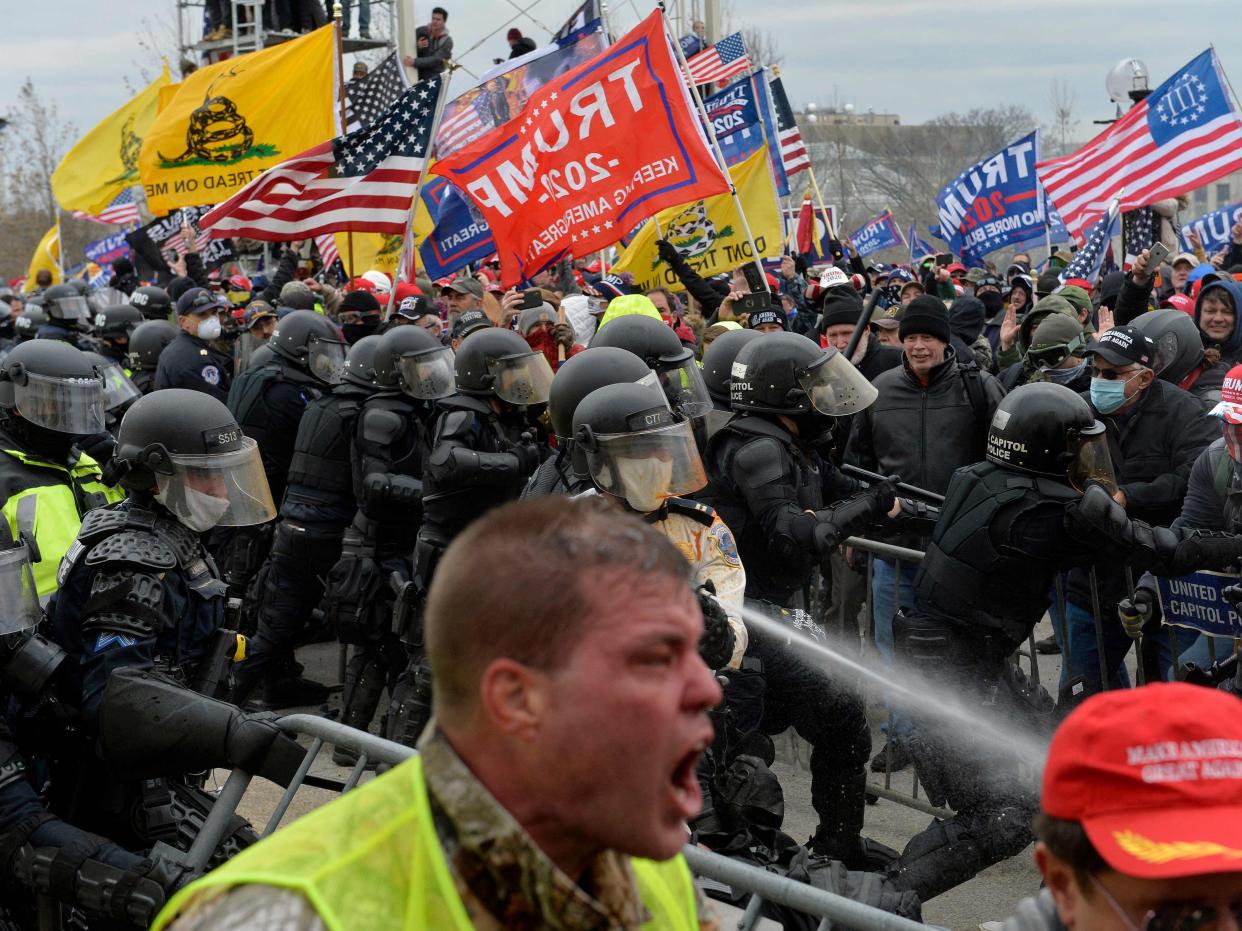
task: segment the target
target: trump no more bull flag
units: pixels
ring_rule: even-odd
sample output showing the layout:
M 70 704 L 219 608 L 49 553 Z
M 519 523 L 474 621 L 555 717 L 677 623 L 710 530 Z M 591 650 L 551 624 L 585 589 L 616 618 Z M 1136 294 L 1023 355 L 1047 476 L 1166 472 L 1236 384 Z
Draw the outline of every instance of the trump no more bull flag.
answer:
M 327 25 L 303 37 L 197 70 L 178 85 L 175 95 L 159 113 L 142 143 L 138 167 L 149 211 L 158 217 L 177 208 L 221 203 L 267 169 L 336 136 L 334 26 Z
M 1037 129 L 966 169 L 943 189 L 937 197 L 938 227 L 953 253 L 960 255 L 966 264 L 981 264 L 984 256 L 1012 243 L 1027 241 L 1045 232 L 1046 220 L 1035 171 L 1039 145 Z
M 674 245 L 698 274 L 705 277 L 728 271 L 754 258 L 732 197 L 728 193 L 661 211 L 657 219 L 664 238 Z M 766 152 L 760 147 L 747 160 L 729 170 L 747 217 L 761 258 L 780 256 L 784 245 L 784 229 Z M 653 223 L 646 223 L 638 232 L 610 270 L 614 273 L 631 272 L 638 288 L 666 287 L 671 290 L 682 290 L 684 286 L 670 268 L 658 258 L 655 242 L 658 237 Z
M 729 190 L 728 178 L 711 153 L 665 33 L 658 9 L 618 42 L 599 55 L 549 83 L 533 95 L 517 117 L 435 164 L 431 172 L 447 178 L 474 201 L 495 237 L 505 285 L 515 284 L 565 255 L 584 256 L 615 243 L 623 233 L 663 209 Z
M 1182 226 L 1180 230 L 1180 238 L 1181 248 L 1185 251 L 1191 251 L 1192 247 L 1189 238 L 1192 232 L 1198 233 L 1202 247 L 1210 257 L 1213 253 L 1231 244 L 1231 227 L 1242 220 L 1242 201 L 1223 207 L 1192 220 Z

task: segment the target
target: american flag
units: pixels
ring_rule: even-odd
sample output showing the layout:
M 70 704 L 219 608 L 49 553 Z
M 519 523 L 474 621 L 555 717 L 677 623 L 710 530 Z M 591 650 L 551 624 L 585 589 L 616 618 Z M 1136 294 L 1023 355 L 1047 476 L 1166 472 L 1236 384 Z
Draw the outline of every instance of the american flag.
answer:
M 485 88 L 466 100 L 456 100 L 450 103 L 436 135 L 436 147 L 439 157 L 445 157 L 480 137 L 499 124 L 495 121 L 492 107 L 494 92 Z
M 558 31 L 554 34 L 553 39 L 558 45 L 563 45 L 577 40 L 588 25 L 594 21 L 602 18 L 599 0 L 586 0 L 566 21 Z
M 287 240 L 346 230 L 404 234 L 416 185 L 427 161 L 437 106 L 443 84 L 438 74 L 407 89 L 395 105 L 372 126 L 320 144 L 264 172 L 227 201 L 214 208 L 201 219 L 201 226 L 216 237 L 239 235 L 262 240 Z
M 370 125 L 394 104 L 409 85 L 408 77 L 398 61 L 396 52 L 387 57 L 364 77 L 347 82 L 345 86 L 346 106 L 346 133 L 351 132 Z
M 1080 248 L 1076 251 L 1072 260 L 1061 272 L 1060 280 L 1064 282 L 1074 279 L 1084 279 L 1092 283 L 1098 278 L 1105 253 L 1111 242 L 1112 235 L 1116 232 L 1119 209 L 1119 200 L 1114 198 L 1104 216 L 1100 218 Z
M 1154 232 L 1153 212 L 1150 206 L 1126 212 L 1122 216 L 1122 228 L 1126 254 L 1126 262 L 1131 263 L 1143 249 L 1147 249 L 1152 245 Z
M 104 225 L 127 225 L 139 223 L 141 218 L 133 187 L 126 187 L 115 198 L 95 216 L 84 211 L 73 211 L 72 216 L 77 219 Z
M 687 66 L 694 84 L 703 85 L 721 81 L 746 72 L 751 69 L 751 63 L 746 51 L 742 35 L 738 32 L 726 37 L 688 60 Z
M 773 77 L 769 83 L 773 105 L 776 112 L 777 126 L 781 155 L 787 177 L 806 169 L 811 165 L 808 153 L 780 77 Z
M 314 241 L 319 252 L 323 266 L 326 268 L 332 265 L 339 257 L 339 252 L 335 243 L 335 238 L 333 234 L 328 233 L 314 237 Z
M 1081 239 L 1085 231 L 1106 209 L 1110 200 L 1122 190 L 1121 209 L 1127 210 L 1192 190 L 1242 168 L 1242 119 L 1235 110 L 1215 52 L 1210 48 L 1185 66 L 1097 137 L 1070 155 L 1037 163 L 1037 172 L 1047 192 L 1072 235 Z

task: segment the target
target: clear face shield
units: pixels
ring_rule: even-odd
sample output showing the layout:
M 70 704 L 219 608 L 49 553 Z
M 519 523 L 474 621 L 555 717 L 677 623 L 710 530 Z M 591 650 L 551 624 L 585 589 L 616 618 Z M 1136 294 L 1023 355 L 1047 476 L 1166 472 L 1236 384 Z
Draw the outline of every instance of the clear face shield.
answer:
M 92 309 L 87 298 L 80 295 L 74 295 L 57 298 L 55 302 L 58 316 L 66 321 L 78 321 L 89 319 Z
M 103 287 L 92 292 L 89 298 L 89 302 L 97 313 L 112 305 L 120 305 L 129 303 L 128 296 L 116 289 L 109 287 Z M 96 326 L 101 325 L 96 320 Z
M 1118 487 L 1104 427 L 1098 423 L 1088 432 L 1078 433 L 1070 437 L 1068 446 L 1069 464 L 1067 472 L 1070 485 L 1079 492 L 1084 492 L 1090 482 L 1101 484 L 1111 495 L 1117 491 Z
M 0 636 L 32 630 L 37 626 L 42 616 L 30 561 L 29 552 L 25 544 L 0 549 Z
M 495 395 L 502 400 L 517 405 L 532 405 L 545 403 L 548 399 L 553 378 L 553 372 L 543 352 L 533 352 L 504 356 L 489 363 L 488 370 L 494 378 Z
M 15 408 L 20 415 L 29 422 L 53 431 L 75 435 L 88 435 L 104 430 L 104 388 L 101 378 L 54 378 L 26 372 L 24 384 L 14 383 Z
M 101 369 L 104 386 L 104 406 L 106 410 L 113 411 L 141 396 L 141 392 L 133 383 L 119 364 L 111 362 Z
M 399 361 L 399 369 L 403 390 L 409 396 L 424 400 L 434 400 L 450 396 L 455 392 L 455 356 L 450 348 L 444 347 L 402 357 Z
M 308 343 L 307 368 L 311 375 L 322 382 L 333 385 L 339 384 L 343 378 L 346 354 L 346 343 L 339 341 L 312 338 Z
M 699 368 L 692 356 L 688 356 L 683 362 L 659 365 L 654 371 L 660 386 L 671 406 L 673 411 L 687 418 L 695 418 L 705 416 L 713 407 L 711 398 Z
M 257 445 L 253 439 L 244 437 L 239 448 L 223 453 L 192 455 L 170 454 L 171 472 L 156 471 L 157 499 L 191 529 L 201 533 L 216 526 L 247 526 L 265 523 L 277 516 Z
M 830 416 L 844 416 L 856 413 L 870 406 L 878 395 L 877 389 L 839 352 L 832 352 L 829 356 L 798 375 L 799 382 L 816 410 Z
M 707 477 L 695 443 L 691 425 L 687 420 L 642 432 L 595 436 L 595 448 L 586 450 L 590 472 L 601 489 L 625 500 L 636 512 L 647 513 L 658 509 L 667 498 L 687 494 L 702 488 L 707 484 Z

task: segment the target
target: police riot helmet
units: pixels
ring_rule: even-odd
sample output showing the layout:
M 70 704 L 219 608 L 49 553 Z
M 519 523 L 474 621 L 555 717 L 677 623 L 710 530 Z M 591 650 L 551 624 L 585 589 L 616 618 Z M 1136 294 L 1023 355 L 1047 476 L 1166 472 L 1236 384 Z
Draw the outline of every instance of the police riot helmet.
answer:
M 590 347 L 613 347 L 627 350 L 638 356 L 655 373 L 673 409 L 683 416 L 691 418 L 705 416 L 711 409 L 711 401 L 692 350 L 684 346 L 673 330 L 663 320 L 643 315 L 631 314 L 614 318 L 601 327 L 591 339 Z
M 142 394 L 126 373 L 123 367 L 115 360 L 92 351 L 82 352 L 91 362 L 103 378 L 104 394 L 104 406 L 106 411 L 113 412 L 124 408 Z
M 164 348 L 175 339 L 179 331 L 177 327 L 168 320 L 148 320 L 136 326 L 130 335 L 126 360 L 131 371 L 155 371 L 158 365 L 158 359 Z
M 1167 307 L 1142 314 L 1132 320 L 1131 324 L 1151 339 L 1155 345 L 1156 351 L 1153 368 L 1158 378 L 1179 385 L 1205 358 L 1201 335 L 1193 317 L 1179 310 Z
M 359 338 L 347 351 L 343 375 L 343 382 L 370 389 L 375 389 L 381 387 L 377 379 L 375 368 L 376 357 L 382 337 L 375 334 Z
M 467 395 L 492 397 L 517 405 L 532 405 L 544 403 L 548 400 L 553 373 L 543 353 L 532 349 L 521 336 L 511 330 L 492 327 L 475 331 L 462 340 L 456 353 L 455 364 L 457 392 Z
M 143 314 L 136 308 L 127 304 L 112 304 L 104 307 L 95 314 L 94 325 L 96 334 L 102 338 L 113 340 L 124 338 L 128 338 L 134 329 L 144 321 Z
M 21 342 L 36 339 L 37 330 L 47 322 L 47 316 L 40 305 L 35 303 L 28 303 L 26 307 L 18 316 L 14 323 L 14 330 L 16 341 Z
M 635 511 L 645 513 L 657 510 L 667 498 L 696 491 L 708 483 L 696 444 L 691 421 L 677 419 L 670 408 L 667 399 L 657 385 L 648 384 L 614 384 L 599 388 L 587 395 L 577 406 L 573 419 L 575 449 L 583 450 L 592 480 L 601 491 L 622 499 Z
M 90 297 L 91 289 L 87 282 L 80 278 L 71 278 L 65 283 L 70 287 L 79 295 L 85 297 Z
M 15 413 L 27 422 L 54 432 L 72 435 L 87 435 L 104 430 L 104 392 L 101 374 L 87 355 L 77 348 L 59 340 L 33 340 L 15 346 L 0 364 L 0 408 Z
M 424 329 L 416 326 L 397 326 L 382 335 L 374 364 L 376 381 L 382 388 L 399 389 L 409 396 L 421 400 L 434 400 L 452 395 L 455 391 L 454 351 Z
M 841 353 L 830 347 L 824 349 L 808 337 L 794 333 L 771 333 L 744 345 L 738 353 L 731 368 L 731 405 L 734 410 L 790 415 L 816 412 L 830 416 L 844 416 L 859 412 L 874 402 L 878 392 Z
M 549 392 L 548 413 L 555 435 L 561 440 L 572 440 L 574 414 L 579 403 L 589 394 L 606 385 L 638 382 L 653 375 L 650 369 L 632 353 L 616 347 L 599 346 L 588 348 L 565 361 L 556 372 Z
M 89 302 L 72 284 L 60 284 L 47 289 L 43 294 L 42 306 L 49 319 L 75 325 L 80 321 L 88 319 L 90 311 Z
M 754 329 L 738 329 L 725 331 L 714 339 L 703 354 L 702 363 L 703 379 L 712 398 L 719 403 L 729 405 L 732 366 L 740 350 L 750 342 L 764 335 Z
M 317 380 L 326 384 L 338 384 L 341 380 L 346 354 L 346 345 L 337 327 L 325 316 L 310 310 L 295 310 L 280 319 L 267 343 L 278 356 L 306 371 Z
M 989 461 L 1003 468 L 1062 481 L 1082 492 L 1091 480 L 1102 484 L 1112 493 L 1117 486 L 1107 442 L 1105 426 L 1096 419 L 1086 400 L 1066 386 L 1047 382 L 1035 382 L 1018 387 L 1004 397 L 997 406 L 989 427 L 986 456 Z
M 172 302 L 169 294 L 165 289 L 155 286 L 144 286 L 134 290 L 129 299 L 130 304 L 138 309 L 145 319 L 152 320 L 170 320 L 172 315 Z
M 126 412 L 117 431 L 113 465 L 124 487 L 134 490 L 155 489 L 155 497 L 184 524 L 199 533 L 216 526 L 245 526 L 265 523 L 277 515 L 256 442 L 245 435 L 224 403 L 205 393 L 187 389 L 168 388 L 140 397 Z

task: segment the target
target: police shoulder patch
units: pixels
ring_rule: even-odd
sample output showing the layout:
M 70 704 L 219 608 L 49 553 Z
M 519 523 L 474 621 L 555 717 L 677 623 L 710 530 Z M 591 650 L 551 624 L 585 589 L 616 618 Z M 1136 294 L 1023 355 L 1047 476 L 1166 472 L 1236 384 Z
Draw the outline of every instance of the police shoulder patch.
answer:
M 721 520 L 716 520 L 709 532 L 709 536 L 725 563 L 731 566 L 738 567 L 742 565 L 734 537 L 728 527 Z
M 218 368 L 213 365 L 205 365 L 201 371 L 201 377 L 206 382 L 213 385 L 218 385 L 220 381 L 220 373 Z

